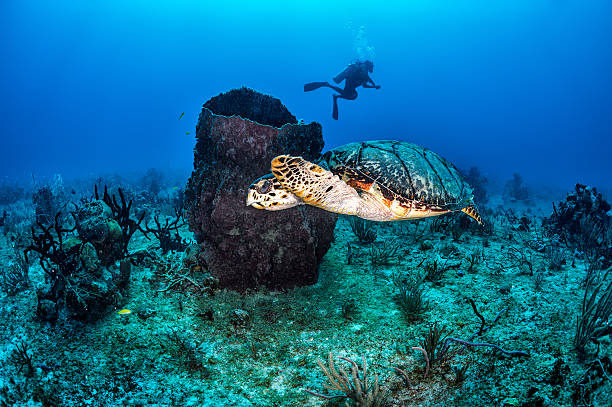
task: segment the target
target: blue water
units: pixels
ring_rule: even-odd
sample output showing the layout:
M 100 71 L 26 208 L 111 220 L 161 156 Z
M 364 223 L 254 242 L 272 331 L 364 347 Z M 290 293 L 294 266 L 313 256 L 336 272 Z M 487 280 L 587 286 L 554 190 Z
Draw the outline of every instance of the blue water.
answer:
M 225 90 L 244 85 L 279 97 L 299 119 L 322 122 L 328 149 L 350 141 L 372 139 L 402 139 L 427 146 L 464 168 L 477 165 L 488 177 L 502 181 L 519 171 L 528 183 L 570 188 L 576 181 L 607 188 L 612 187 L 612 76 L 612 2 L 606 0 L 399 1 L 395 2 L 319 1 L 302 2 L 272 1 L 215 2 L 195 1 L 4 1 L 0 2 L 0 135 L 0 174 L 5 177 L 43 176 L 58 173 L 68 176 L 138 170 L 151 167 L 191 169 L 196 118 L 204 101 Z M 375 66 L 372 77 L 382 90 L 360 89 L 357 101 L 340 101 L 340 121 L 331 120 L 331 92 L 328 88 L 305 94 L 301 88 L 305 82 L 328 80 L 358 56 L 372 56 Z

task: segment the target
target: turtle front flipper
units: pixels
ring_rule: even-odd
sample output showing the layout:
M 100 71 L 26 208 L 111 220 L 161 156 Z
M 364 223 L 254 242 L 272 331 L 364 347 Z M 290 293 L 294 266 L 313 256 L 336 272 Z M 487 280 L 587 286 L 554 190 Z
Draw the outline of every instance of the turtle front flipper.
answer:
M 282 155 L 273 159 L 271 163 L 271 171 L 282 186 L 300 198 L 305 203 L 332 212 L 349 215 L 356 215 L 362 202 L 361 198 L 355 189 L 349 186 L 337 176 L 317 165 L 305 160 L 301 157 L 295 157 L 287 155 Z

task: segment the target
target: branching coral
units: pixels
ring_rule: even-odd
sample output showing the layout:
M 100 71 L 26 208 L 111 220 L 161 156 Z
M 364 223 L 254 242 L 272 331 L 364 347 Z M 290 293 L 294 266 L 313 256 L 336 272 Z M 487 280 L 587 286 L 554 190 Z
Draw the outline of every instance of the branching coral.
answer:
M 75 214 L 75 227 L 63 227 L 60 212 L 55 217 L 53 224 L 46 225 L 39 222 L 36 228 L 32 227 L 32 242 L 24 251 L 25 259 L 32 252 L 39 254 L 39 264 L 46 274 L 49 285 L 37 290 L 38 304 L 37 313 L 43 320 L 56 321 L 60 317 L 65 317 L 92 320 L 101 316 L 109 305 L 115 301 L 116 295 L 128 284 L 131 267 L 129 262 L 123 259 L 122 253 L 126 252 L 127 241 L 121 240 L 119 227 L 115 226 L 115 239 L 108 242 L 106 240 L 100 241 L 89 235 L 84 227 L 78 228 L 79 222 L 88 223 Z M 103 260 L 97 254 L 102 253 L 110 245 L 109 253 L 113 254 Z M 121 209 L 122 215 L 129 212 L 129 205 L 116 205 L 116 209 Z M 125 236 L 129 237 L 133 231 L 131 225 Z M 76 230 L 80 232 L 78 236 L 71 233 Z M 117 268 L 116 260 L 122 260 Z M 99 225 L 106 225 L 105 221 Z
M 143 212 L 135 219 L 132 219 L 130 213 L 131 211 L 132 201 L 127 202 L 121 188 L 118 188 L 119 202 L 114 194 L 111 196 L 108 192 L 107 188 L 105 185 L 102 201 L 110 207 L 113 217 L 119 225 L 122 233 L 121 242 L 121 252 L 123 256 L 127 256 L 128 252 L 128 244 L 133 234 L 138 230 L 144 233 L 147 233 L 139 226 L 147 213 Z M 96 184 L 95 189 L 95 198 L 100 200 Z
M 434 260 L 424 265 L 425 271 L 425 281 L 432 282 L 436 284 L 439 284 L 442 278 L 447 271 L 451 269 L 456 269 L 460 267 L 462 263 L 452 264 L 448 264 L 448 259 L 443 263 L 437 261 L 439 260 Z
M 395 243 L 391 243 L 385 240 L 380 246 L 372 246 L 369 251 L 369 255 L 370 259 L 372 265 L 377 266 L 392 264 L 390 263 L 399 256 L 400 245 Z
M 28 253 L 35 252 L 39 254 L 39 263 L 47 275 L 54 281 L 58 280 L 62 276 L 69 275 L 74 269 L 76 265 L 68 254 L 67 249 L 64 244 L 67 234 L 71 233 L 76 230 L 76 226 L 69 228 L 64 227 L 60 219 L 62 213 L 58 212 L 54 218 L 54 222 L 48 225 L 37 222 L 38 232 L 34 226 L 31 230 L 32 236 L 32 243 L 24 250 L 25 260 L 28 261 Z
M 33 356 L 27 345 L 23 340 L 17 343 L 8 360 L 18 368 L 18 372 L 21 373 L 21 371 L 25 369 L 24 373 L 28 378 L 34 374 Z
M 355 216 L 349 217 L 349 221 L 351 229 L 354 234 L 358 239 L 360 243 L 365 244 L 373 243 L 377 239 L 377 234 L 373 226 L 373 222 L 365 220 Z
M 334 363 L 332 351 L 328 356 L 328 364 L 327 368 L 321 360 L 317 360 L 317 363 L 328 379 L 330 384 L 325 384 L 324 387 L 329 390 L 342 392 L 343 394 L 332 396 L 328 396 L 305 389 L 308 393 L 327 400 L 342 398 L 352 400 L 357 407 L 381 407 L 385 405 L 389 395 L 387 391 L 380 388 L 379 383 L 378 376 L 374 375 L 374 380 L 368 377 L 367 366 L 365 356 L 362 359 L 362 363 L 361 370 L 355 361 L 340 356 L 340 359 L 350 363 L 351 367 L 351 376 L 349 376 L 342 366 L 337 370 Z
M 449 357 L 448 351 L 449 349 L 446 343 L 446 339 L 452 332 L 448 332 L 444 326 L 439 326 L 436 321 L 429 329 L 423 338 L 420 347 L 425 351 L 427 355 L 426 357 L 428 365 L 442 362 Z
M 509 246 L 498 256 L 491 258 L 491 264 L 487 263 L 486 265 L 488 269 L 496 274 L 514 269 L 520 273 L 523 274 L 533 275 L 535 262 L 534 255 L 530 252 L 516 246 Z
M 396 300 L 408 321 L 413 321 L 419 319 L 427 308 L 427 304 L 423 298 L 422 279 L 418 278 L 407 279 L 403 278 L 398 274 L 393 275 L 393 283 L 399 290 Z
M 602 194 L 594 188 L 579 184 L 576 184 L 574 192 L 563 201 L 553 205 L 553 212 L 549 218 L 544 219 L 543 224 L 550 235 L 556 236 L 569 247 L 582 253 L 589 259 L 604 258 L 606 268 L 612 263 L 612 219 L 608 214 L 612 206 L 604 199 Z
M 600 280 L 595 273 L 591 273 L 587 278 L 581 313 L 577 319 L 576 330 L 574 341 L 574 345 L 578 352 L 583 354 L 587 345 L 591 342 L 595 342 L 600 338 L 607 335 L 612 334 L 612 327 L 610 319 L 612 312 L 612 280 L 609 269 Z
M 205 359 L 206 353 L 201 349 L 201 345 L 205 342 L 203 340 L 195 343 L 183 336 L 178 334 L 177 331 L 173 331 L 165 337 L 170 345 L 170 351 L 176 359 L 180 361 L 191 371 L 200 371 L 207 375 L 210 373 L 206 365 Z
M 566 259 L 564 254 L 560 247 L 555 246 L 551 245 L 547 246 L 545 252 L 549 270 L 554 271 L 560 271 L 565 263 Z
M 437 322 L 430 326 L 429 330 L 424 336 L 420 346 L 411 348 L 421 352 L 424 356 L 426 364 L 426 375 L 432 367 L 448 363 L 457 355 L 461 354 L 466 348 L 481 347 L 487 347 L 502 353 L 507 356 L 512 357 L 529 357 L 529 352 L 518 350 L 507 350 L 498 345 L 485 342 L 474 342 L 473 339 L 477 336 L 481 336 L 496 323 L 499 318 L 507 309 L 501 310 L 488 326 L 484 317 L 479 313 L 473 300 L 468 299 L 475 313 L 481 321 L 479 330 L 472 335 L 466 340 L 453 337 L 450 336 L 452 332 L 448 332 L 444 326 L 438 326 Z M 450 349 L 453 344 L 459 345 L 462 347 Z
M 11 245 L 14 253 L 14 259 L 7 264 L 0 273 L 0 288 L 9 295 L 13 295 L 22 290 L 28 288 L 30 284 L 29 277 L 29 263 L 23 251 L 19 246 L 16 239 L 11 241 Z
M 147 224 L 144 229 L 145 232 L 153 234 L 159 241 L 163 255 L 169 251 L 183 250 L 188 246 L 189 242 L 182 239 L 177 231 L 186 224 L 182 218 L 182 213 L 175 209 L 175 216 L 173 220 L 167 218 L 164 223 L 160 222 L 159 215 L 155 215 L 154 219 L 155 226 L 151 227 Z

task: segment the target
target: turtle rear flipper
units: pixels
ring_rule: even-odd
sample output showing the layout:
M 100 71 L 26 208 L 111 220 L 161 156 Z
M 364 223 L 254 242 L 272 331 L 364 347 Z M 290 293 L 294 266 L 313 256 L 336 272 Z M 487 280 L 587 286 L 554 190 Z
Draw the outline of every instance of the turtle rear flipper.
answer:
M 460 210 L 464 213 L 475 220 L 479 223 L 479 225 L 483 226 L 484 224 L 480 215 L 477 209 L 474 204 L 471 204 Z
M 282 186 L 300 198 L 307 204 L 321 208 L 331 212 L 349 215 L 356 215 L 362 201 L 356 190 L 348 185 L 337 176 L 317 165 L 305 160 L 301 157 L 294 157 L 286 155 L 282 155 L 273 159 L 271 165 L 271 171 Z

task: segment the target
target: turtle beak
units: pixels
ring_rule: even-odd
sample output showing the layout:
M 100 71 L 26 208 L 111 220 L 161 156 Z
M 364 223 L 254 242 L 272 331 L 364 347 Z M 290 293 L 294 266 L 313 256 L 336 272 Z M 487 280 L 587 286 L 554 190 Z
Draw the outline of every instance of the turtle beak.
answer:
M 246 206 L 252 206 L 257 209 L 263 209 L 263 207 L 258 203 L 256 198 L 255 195 L 254 190 L 250 189 L 249 190 L 246 201 Z

